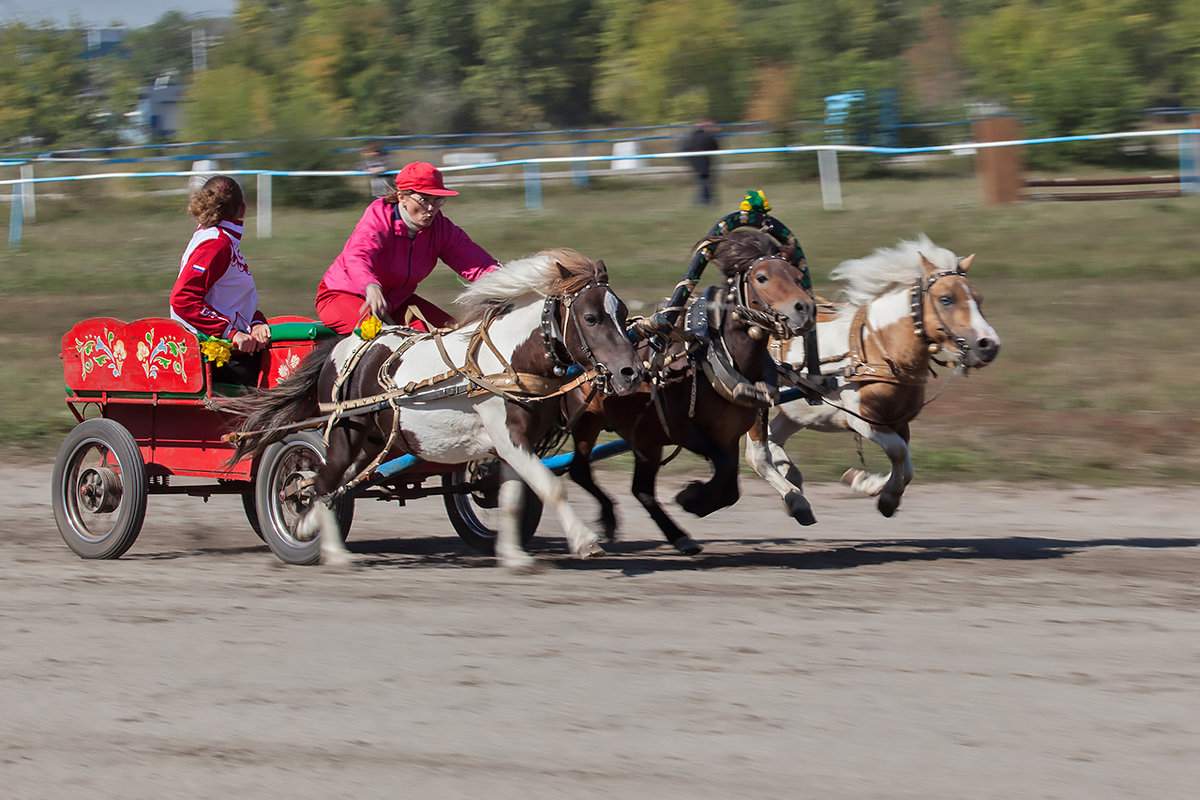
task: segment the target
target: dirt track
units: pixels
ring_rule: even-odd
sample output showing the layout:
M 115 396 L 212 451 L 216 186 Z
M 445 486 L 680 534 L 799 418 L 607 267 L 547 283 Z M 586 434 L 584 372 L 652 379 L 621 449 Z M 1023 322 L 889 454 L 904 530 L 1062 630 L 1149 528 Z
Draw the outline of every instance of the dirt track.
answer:
M 436 499 L 401 508 L 361 502 L 350 541 L 363 563 L 349 574 L 283 566 L 252 536 L 235 499 L 152 498 L 142 538 L 119 562 L 81 561 L 60 542 L 48 503 L 49 467 L 0 470 L 7 495 L 0 499 L 0 791 L 3 798 L 435 798 L 959 798 L 1196 798 L 1200 789 L 1200 491 L 914 485 L 892 521 L 837 485 L 810 487 L 820 524 L 803 530 L 786 518 L 758 480 L 744 480 L 739 506 L 703 520 L 677 515 L 708 548 L 696 560 L 672 554 L 631 499 L 619 494 L 626 537 L 597 562 L 568 561 L 552 520 L 535 545 L 549 567 L 537 575 L 510 575 L 460 547 Z

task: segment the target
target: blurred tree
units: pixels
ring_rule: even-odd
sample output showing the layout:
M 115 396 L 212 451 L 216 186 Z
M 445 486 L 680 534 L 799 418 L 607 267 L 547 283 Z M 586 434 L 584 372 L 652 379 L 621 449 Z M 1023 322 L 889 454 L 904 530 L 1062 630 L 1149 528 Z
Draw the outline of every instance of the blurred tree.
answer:
M 84 94 L 89 86 L 89 70 L 83 57 L 85 40 L 82 29 L 32 28 L 18 24 L 0 29 L 0 140 L 14 147 L 22 138 L 40 141 L 44 147 L 85 146 L 91 132 L 91 121 L 100 107 L 95 98 Z
M 579 124 L 589 119 L 595 55 L 595 39 L 591 0 L 490 0 L 476 6 L 474 25 L 479 44 L 480 64 L 467 67 L 462 90 L 474 103 L 479 120 L 485 127 L 518 129 L 541 125 L 566 126 Z
M 1026 129 L 1033 135 L 1074 135 L 1127 129 L 1136 123 L 1149 96 L 1148 77 L 1137 72 L 1138 57 L 1130 42 L 1149 21 L 1136 12 L 1142 0 L 1020 0 L 970 22 L 964 36 L 965 58 L 973 70 L 976 92 L 1030 118 Z M 1031 158 L 1063 157 L 1110 159 L 1120 150 L 1119 141 L 1078 143 L 1030 154 Z
M 738 29 L 739 7 L 730 0 L 657 0 L 644 4 L 619 0 L 610 0 L 602 5 L 615 13 L 601 37 L 603 63 L 600 108 L 618 118 L 643 123 L 674 122 L 712 116 L 720 120 L 738 120 L 750 91 L 753 73 L 752 52 Z
M 395 122 L 389 129 L 418 133 L 431 133 L 475 130 L 478 125 L 475 105 L 466 92 L 460 90 L 469 68 L 482 63 L 475 0 L 393 0 L 396 35 L 403 62 L 391 78 L 396 86 L 403 88 L 403 93 L 396 97 L 389 110 Z

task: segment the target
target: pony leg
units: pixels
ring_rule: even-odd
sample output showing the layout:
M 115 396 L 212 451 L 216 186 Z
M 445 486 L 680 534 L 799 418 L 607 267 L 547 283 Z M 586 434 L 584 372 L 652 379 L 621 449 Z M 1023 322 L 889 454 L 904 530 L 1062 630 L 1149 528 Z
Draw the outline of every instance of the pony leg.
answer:
M 704 549 L 684 531 L 669 517 L 656 498 L 655 487 L 657 473 L 661 462 L 661 446 L 654 449 L 653 459 L 646 459 L 641 451 L 636 457 L 632 485 L 632 492 L 672 545 L 684 555 L 696 555 Z
M 736 441 L 729 447 L 723 447 L 706 436 L 685 446 L 690 450 L 707 458 L 713 466 L 713 475 L 708 482 L 693 481 L 676 495 L 676 500 L 686 511 L 702 518 L 736 503 L 740 496 L 738 484 L 738 447 Z
M 784 447 L 786 440 L 801 427 L 781 412 L 768 427 L 761 419 L 751 430 L 746 442 L 745 459 L 748 465 L 765 481 L 780 494 L 787 513 L 803 526 L 815 524 L 816 520 L 809 502 L 803 493 L 803 480 L 801 471 L 792 462 Z
M 353 556 L 345 547 L 344 538 L 334 513 L 329 504 L 329 499 L 340 483 L 349 463 L 353 460 L 351 454 L 360 452 L 363 443 L 367 437 L 361 426 L 338 425 L 332 431 L 325 463 L 317 473 L 314 487 L 317 497 L 297 525 L 296 538 L 308 542 L 319 535 L 320 541 L 321 564 L 337 568 L 345 568 L 353 563 Z
M 497 454 L 542 501 L 547 509 L 553 510 L 563 526 L 572 554 L 581 559 L 596 557 L 604 554 L 597 537 L 575 513 L 566 501 L 562 484 L 554 474 L 532 453 L 514 443 L 506 423 L 503 405 L 499 405 L 500 414 L 492 413 L 490 406 L 480 404 L 476 411 L 492 441 Z M 512 546 L 519 547 L 516 541 L 516 523 L 514 523 Z
M 884 517 L 892 517 L 899 505 L 906 486 L 912 479 L 914 473 L 908 442 L 904 436 L 896 432 L 872 430 L 867 437 L 879 446 L 887 456 L 892 466 L 887 476 L 852 467 L 843 474 L 841 481 L 856 491 L 868 496 L 877 496 L 877 508 Z
M 532 567 L 534 560 L 520 545 L 520 527 L 521 505 L 524 499 L 523 485 L 513 469 L 507 463 L 501 462 L 501 484 L 498 496 L 499 506 L 503 513 L 499 517 L 495 551 L 496 557 L 502 566 L 516 570 L 523 570 Z
M 576 426 L 573 436 L 574 442 L 574 457 L 569 466 L 568 474 L 572 481 L 589 493 L 600 505 L 600 520 L 603 538 L 610 542 L 616 539 L 617 522 L 614 503 L 610 496 L 601 489 L 595 481 L 590 457 L 600 430 L 600 419 L 587 414 Z

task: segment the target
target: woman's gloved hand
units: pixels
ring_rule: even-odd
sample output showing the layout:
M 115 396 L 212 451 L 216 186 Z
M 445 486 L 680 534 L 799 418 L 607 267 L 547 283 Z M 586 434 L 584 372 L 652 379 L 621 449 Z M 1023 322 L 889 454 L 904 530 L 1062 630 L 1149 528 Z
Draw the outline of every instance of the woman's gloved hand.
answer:
M 387 304 L 382 291 L 381 287 L 377 284 L 372 283 L 367 285 L 365 292 L 365 300 L 358 311 L 360 315 L 365 316 L 368 312 L 385 322 L 390 322 L 390 318 L 387 314 Z

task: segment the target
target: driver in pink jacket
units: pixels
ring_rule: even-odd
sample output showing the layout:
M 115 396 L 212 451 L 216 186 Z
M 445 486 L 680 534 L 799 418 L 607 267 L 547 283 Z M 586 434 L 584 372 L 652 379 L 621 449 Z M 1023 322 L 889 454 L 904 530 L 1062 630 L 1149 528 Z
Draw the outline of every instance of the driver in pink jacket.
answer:
M 420 316 L 437 328 L 453 323 L 447 312 L 414 294 L 419 282 L 432 272 L 439 259 L 470 282 L 498 267 L 497 261 L 440 212 L 446 198 L 459 193 L 446 188 L 440 171 L 426 162 L 412 162 L 401 169 L 395 179 L 395 187 L 384 196 L 370 203 L 341 251 L 320 282 L 315 304 L 322 323 L 343 335 L 352 332 L 370 313 L 384 321 L 426 330 Z

